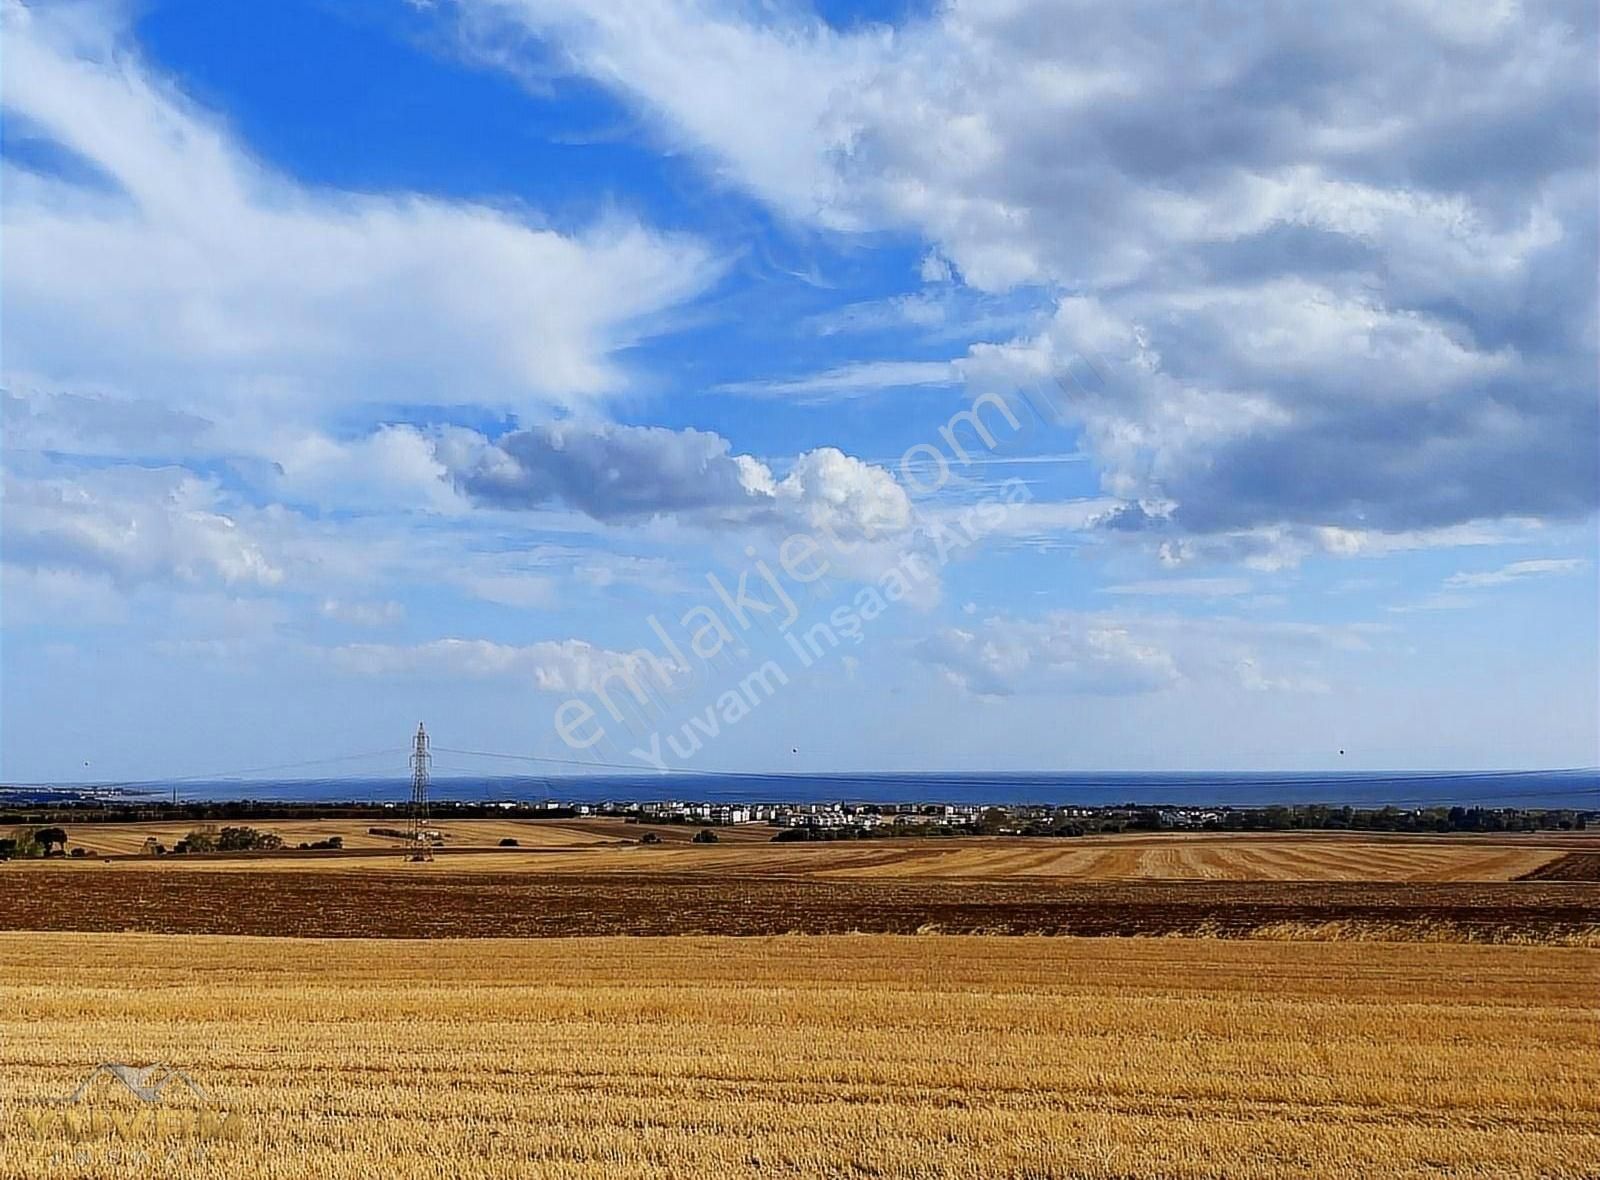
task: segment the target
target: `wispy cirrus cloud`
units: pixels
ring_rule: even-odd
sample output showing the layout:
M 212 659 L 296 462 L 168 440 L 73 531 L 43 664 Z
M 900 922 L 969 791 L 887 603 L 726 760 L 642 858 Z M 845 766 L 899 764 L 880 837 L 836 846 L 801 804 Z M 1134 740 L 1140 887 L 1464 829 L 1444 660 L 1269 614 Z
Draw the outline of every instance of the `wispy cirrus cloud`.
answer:
M 588 404 L 624 386 L 615 351 L 636 341 L 655 315 L 702 292 L 719 271 L 707 248 L 688 236 L 654 233 L 630 218 L 612 214 L 574 231 L 558 230 L 529 210 L 404 193 L 345 192 L 303 184 L 252 157 L 220 118 L 201 108 L 140 57 L 130 38 L 121 4 L 30 7 L 8 0 L 3 10 L 7 57 L 2 96 L 9 134 L 47 145 L 72 168 L 7 157 L 3 219 L 7 243 L 4 294 L 8 372 L 32 374 L 41 389 L 98 386 L 212 418 L 236 440 L 287 415 L 314 422 L 336 404 L 369 399 L 378 388 L 387 402 L 437 403 L 443 390 L 470 388 L 476 401 L 516 408 Z
M 1251 593 L 1254 584 L 1248 579 L 1229 577 L 1195 577 L 1148 580 L 1110 585 L 1103 588 L 1102 593 L 1123 596 L 1148 597 L 1169 597 L 1213 599 L 1242 596 Z
M 1483 571 L 1461 571 L 1445 578 L 1440 590 L 1413 601 L 1391 605 L 1388 609 L 1395 613 L 1411 613 L 1437 611 L 1464 610 L 1483 605 L 1486 600 L 1484 596 L 1473 592 L 1577 573 L 1591 566 L 1588 560 L 1579 558 L 1524 559 L 1495 569 Z
M 776 397 L 790 397 L 807 401 L 817 401 L 864 396 L 880 390 L 921 387 L 947 387 L 959 384 L 961 379 L 958 366 L 948 361 L 889 361 L 879 360 L 852 363 L 801 377 L 765 379 L 725 383 L 716 387 L 717 392 Z
M 1187 684 L 1259 692 L 1326 693 L 1329 688 L 1327 660 L 1335 654 L 1366 651 L 1389 628 L 1368 624 L 1318 624 L 1109 611 L 1093 612 L 1058 610 L 1032 616 L 998 614 L 961 627 L 942 629 L 914 646 L 915 658 L 941 669 L 950 681 L 975 696 L 997 698 L 1024 695 L 1144 695 Z
M 634 674 L 636 659 L 625 652 L 613 651 L 576 639 L 518 644 L 452 637 L 408 645 L 353 643 L 326 649 L 322 653 L 336 668 L 354 675 L 377 678 L 404 676 L 440 676 L 452 679 L 502 679 L 522 681 L 544 692 L 573 693 L 590 692 L 606 677 L 614 673 Z
M 1445 585 L 1451 588 L 1474 589 L 1498 586 L 1525 581 L 1529 579 L 1572 574 L 1587 568 L 1589 564 L 1586 560 L 1577 558 L 1533 559 L 1515 562 L 1494 570 L 1456 573 L 1445 579 Z

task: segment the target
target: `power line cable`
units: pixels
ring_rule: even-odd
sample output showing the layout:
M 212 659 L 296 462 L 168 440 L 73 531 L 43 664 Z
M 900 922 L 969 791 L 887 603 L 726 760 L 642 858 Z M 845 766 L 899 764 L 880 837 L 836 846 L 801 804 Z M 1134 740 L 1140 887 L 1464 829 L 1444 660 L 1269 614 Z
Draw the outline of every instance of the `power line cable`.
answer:
M 95 790 L 150 786 L 168 786 L 178 783 L 202 781 L 228 781 L 250 775 L 286 770 L 299 769 L 389 755 L 400 755 L 406 753 L 401 747 L 381 750 L 236 770 L 201 773 L 183 776 L 167 776 L 155 779 L 135 780 L 110 780 L 68 784 L 62 784 L 76 789 Z

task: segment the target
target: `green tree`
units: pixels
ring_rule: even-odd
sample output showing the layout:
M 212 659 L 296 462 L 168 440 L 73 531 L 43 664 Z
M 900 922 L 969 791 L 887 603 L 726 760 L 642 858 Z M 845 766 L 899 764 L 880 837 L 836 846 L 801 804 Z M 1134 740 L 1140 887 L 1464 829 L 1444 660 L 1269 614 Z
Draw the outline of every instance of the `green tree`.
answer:
M 264 833 L 248 826 L 229 826 L 222 828 L 215 841 L 215 846 L 218 850 L 231 851 L 274 850 L 282 847 L 282 838 L 273 833 Z M 201 851 L 191 846 L 191 850 Z
M 44 846 L 39 842 L 35 828 L 19 827 L 12 832 L 13 843 L 11 855 L 17 858 L 38 858 L 44 854 Z
M 978 822 L 978 831 L 983 834 L 996 834 L 1006 827 L 1010 822 L 1010 816 L 1006 808 L 996 807 L 988 807 L 983 810 Z

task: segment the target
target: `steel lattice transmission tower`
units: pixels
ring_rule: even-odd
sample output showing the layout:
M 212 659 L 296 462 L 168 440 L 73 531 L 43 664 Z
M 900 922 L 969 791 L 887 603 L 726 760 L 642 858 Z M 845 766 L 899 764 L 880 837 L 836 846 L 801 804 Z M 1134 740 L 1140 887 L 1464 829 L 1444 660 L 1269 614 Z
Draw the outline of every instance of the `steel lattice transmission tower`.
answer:
M 432 843 L 428 826 L 428 789 L 431 760 L 428 737 L 423 724 L 419 722 L 410 761 L 413 770 L 411 799 L 408 814 L 408 844 L 407 859 L 412 862 L 433 860 Z

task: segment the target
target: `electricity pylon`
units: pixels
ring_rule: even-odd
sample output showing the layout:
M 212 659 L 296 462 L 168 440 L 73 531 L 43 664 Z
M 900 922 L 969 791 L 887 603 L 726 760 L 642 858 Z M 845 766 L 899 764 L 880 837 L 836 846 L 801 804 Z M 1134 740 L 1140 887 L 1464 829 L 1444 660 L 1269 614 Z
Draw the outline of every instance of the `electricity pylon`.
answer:
M 428 828 L 428 789 L 431 760 L 428 737 L 423 724 L 419 722 L 410 761 L 413 769 L 411 798 L 408 815 L 407 861 L 418 862 L 433 860 L 432 843 Z

